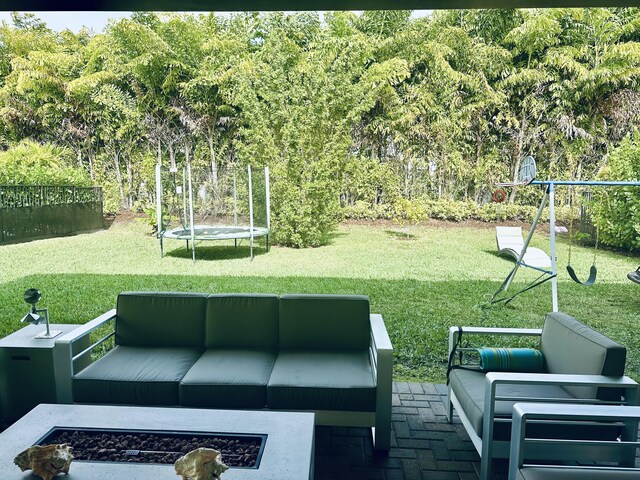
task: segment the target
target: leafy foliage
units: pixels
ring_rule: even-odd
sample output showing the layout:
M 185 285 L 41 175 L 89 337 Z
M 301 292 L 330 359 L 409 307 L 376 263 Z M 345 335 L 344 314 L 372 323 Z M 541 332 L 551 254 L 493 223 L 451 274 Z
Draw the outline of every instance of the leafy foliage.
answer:
M 427 18 L 413 19 L 410 11 L 329 12 L 322 21 L 318 13 L 244 13 L 231 15 L 139 13 L 111 23 L 104 34 L 53 32 L 33 14 L 13 14 L 13 26 L 0 25 L 0 149 L 8 149 L 26 140 L 65 147 L 94 182 L 104 186 L 108 211 L 145 208 L 155 197 L 154 162 L 179 170 L 189 162 L 212 190 L 219 189 L 235 166 L 271 167 L 273 238 L 279 243 L 299 247 L 323 245 L 341 218 L 397 218 L 401 222 L 426 216 L 451 220 L 521 218 L 540 197 L 536 189 L 513 188 L 505 206 L 482 206 L 497 182 L 516 181 L 523 156 L 536 156 L 540 178 L 593 179 L 622 140 L 640 126 L 640 9 L 636 8 L 557 9 L 437 11 Z M 625 233 L 604 225 L 602 242 L 637 249 L 627 225 Z M 568 204 L 569 194 L 559 189 L 556 198 L 561 206 Z M 228 200 L 217 195 L 214 210 L 223 210 Z M 638 175 L 628 168 L 623 175 Z
M 598 192 L 599 202 L 596 203 L 596 225 L 599 230 L 600 240 L 609 245 L 629 250 L 640 250 L 640 188 L 625 187 Z M 623 140 L 619 147 L 608 156 L 608 163 L 602 174 L 603 178 L 610 180 L 628 180 L 640 178 L 640 133 L 636 132 Z
M 48 144 L 42 145 L 29 141 L 25 141 L 6 151 L 0 153 L 0 184 L 11 185 L 65 185 L 88 186 L 92 184 L 85 171 L 73 165 L 73 154 L 66 148 Z

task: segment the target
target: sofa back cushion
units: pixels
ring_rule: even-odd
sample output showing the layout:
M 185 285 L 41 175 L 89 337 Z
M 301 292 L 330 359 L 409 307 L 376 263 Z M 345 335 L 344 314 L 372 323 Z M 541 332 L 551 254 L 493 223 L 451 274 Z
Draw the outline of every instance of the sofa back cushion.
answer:
M 115 335 L 116 344 L 126 346 L 173 347 L 204 347 L 204 324 L 207 295 L 194 293 L 136 292 L 123 292 L 118 296 Z
M 622 346 L 572 317 L 563 313 L 556 312 L 547 314 L 541 338 L 541 350 L 544 356 L 549 373 L 562 374 L 577 374 L 619 376 L 624 375 L 626 356 L 626 349 Z M 576 396 L 590 398 L 596 397 L 596 389 L 585 387 L 566 387 L 569 392 Z M 603 398 L 608 390 L 602 389 L 597 394 L 598 398 Z
M 205 329 L 205 348 L 242 348 L 276 350 L 277 344 L 278 297 L 274 295 L 244 294 L 215 294 L 208 296 Z
M 369 300 L 367 296 L 355 295 L 290 295 L 280 296 L 279 323 L 279 339 L 280 349 L 287 350 L 366 350 L 370 342 Z

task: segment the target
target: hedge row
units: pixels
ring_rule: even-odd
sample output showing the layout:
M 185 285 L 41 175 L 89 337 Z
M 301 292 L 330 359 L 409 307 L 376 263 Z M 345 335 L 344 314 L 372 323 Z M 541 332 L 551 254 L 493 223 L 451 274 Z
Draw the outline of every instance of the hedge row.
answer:
M 371 205 L 365 202 L 358 201 L 353 205 L 343 207 L 344 219 L 371 220 L 384 219 L 397 221 L 403 224 L 410 224 L 429 219 L 437 219 L 458 222 L 466 220 L 475 220 L 487 222 L 502 221 L 517 221 L 532 222 L 538 210 L 538 206 L 503 203 L 488 203 L 481 206 L 474 202 L 464 201 L 419 199 L 417 200 L 406 200 L 394 205 L 385 204 Z M 570 209 L 566 207 L 557 207 L 556 212 L 556 222 L 563 223 L 568 223 L 570 219 Z M 549 219 L 549 207 L 543 211 L 541 220 L 546 223 Z

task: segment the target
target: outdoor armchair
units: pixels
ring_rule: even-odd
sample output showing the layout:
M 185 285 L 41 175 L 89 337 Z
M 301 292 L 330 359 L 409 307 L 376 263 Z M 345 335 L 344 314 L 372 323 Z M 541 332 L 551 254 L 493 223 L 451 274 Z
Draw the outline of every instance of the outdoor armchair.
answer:
M 450 328 L 449 344 L 450 358 L 455 364 L 449 373 L 447 417 L 452 422 L 454 407 L 481 458 L 481 480 L 489 480 L 491 476 L 491 464 L 493 458 L 508 458 L 511 433 L 511 418 L 513 404 L 517 402 L 538 402 L 562 404 L 623 404 L 636 405 L 638 401 L 638 384 L 630 378 L 623 376 L 627 349 L 566 314 L 560 313 L 551 313 L 546 316 L 543 329 L 485 328 L 461 327 L 464 338 L 472 337 L 477 341 L 482 335 L 503 336 L 534 336 L 540 341 L 538 347 L 544 356 L 545 366 L 541 373 L 525 373 L 517 371 L 486 371 L 475 365 L 464 365 L 470 349 L 458 348 L 458 353 L 452 354 L 458 343 L 459 327 Z M 593 428 L 586 434 L 595 438 L 607 436 L 611 433 L 597 428 Z
M 636 467 L 634 460 L 637 449 L 640 445 L 637 441 L 637 426 L 640 419 L 640 407 L 633 406 L 571 405 L 516 403 L 513 409 L 513 425 L 510 449 L 509 480 L 568 480 L 578 478 L 584 479 L 613 480 L 635 479 L 640 478 L 640 468 Z M 597 440 L 578 438 L 545 438 L 532 432 L 531 427 L 537 422 L 550 422 L 556 426 L 560 435 L 567 430 L 567 425 L 582 426 L 596 423 L 601 428 L 617 429 L 621 433 L 615 439 Z M 541 455 L 535 451 L 544 453 L 544 458 L 554 460 L 554 464 L 542 464 L 538 459 Z

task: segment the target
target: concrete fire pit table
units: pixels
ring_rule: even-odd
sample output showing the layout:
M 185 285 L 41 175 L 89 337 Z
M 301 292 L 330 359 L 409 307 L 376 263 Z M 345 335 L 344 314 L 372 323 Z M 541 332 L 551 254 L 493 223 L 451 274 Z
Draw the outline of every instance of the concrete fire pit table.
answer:
M 59 405 L 41 404 L 27 414 L 0 435 L 0 471 L 2 478 L 35 479 L 29 472 L 22 473 L 12 460 L 18 453 L 34 444 L 54 428 L 83 428 L 113 430 L 136 430 L 174 432 L 267 435 L 259 468 L 231 468 L 221 476 L 225 480 L 304 480 L 313 478 L 314 439 L 314 413 L 303 413 L 165 408 L 86 405 Z M 73 461 L 69 475 L 59 476 L 65 480 L 173 480 L 177 479 L 173 465 L 81 461 Z

